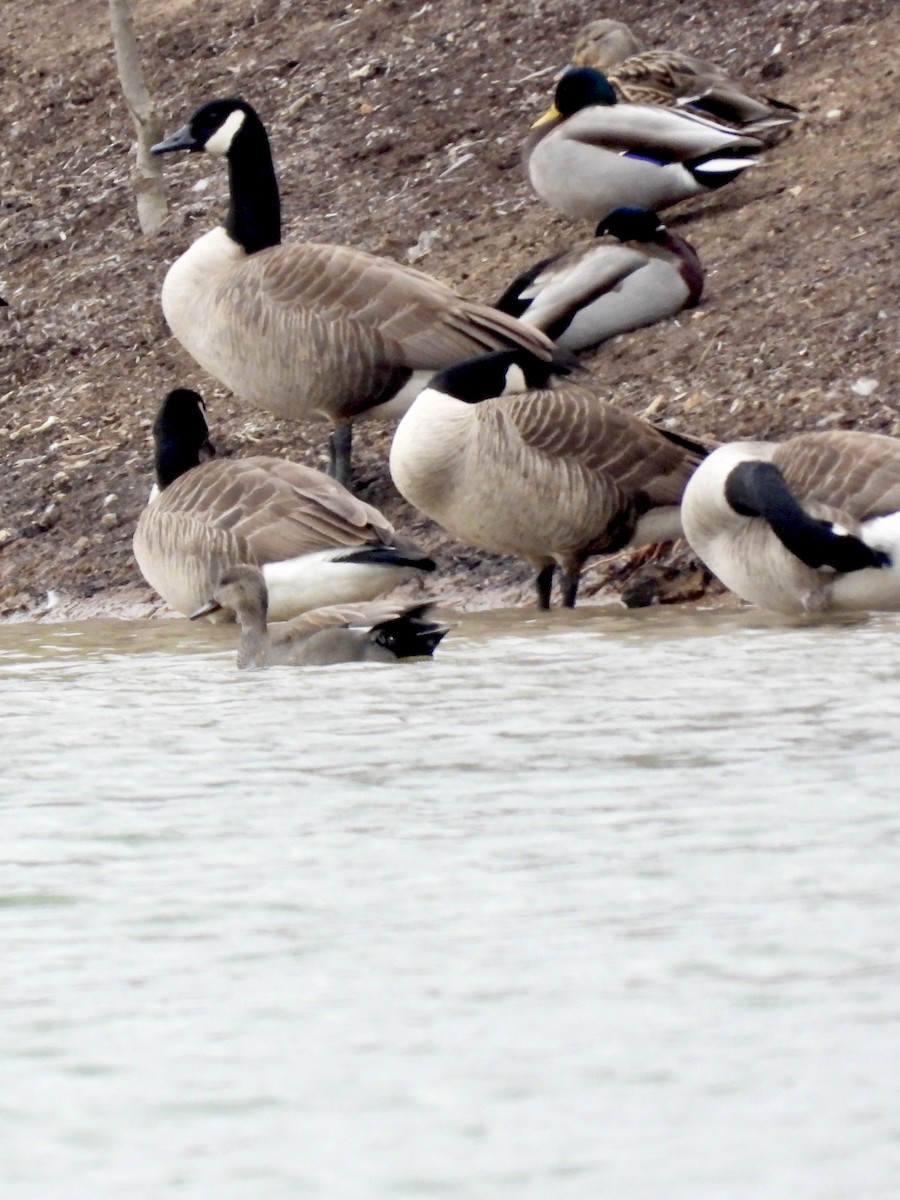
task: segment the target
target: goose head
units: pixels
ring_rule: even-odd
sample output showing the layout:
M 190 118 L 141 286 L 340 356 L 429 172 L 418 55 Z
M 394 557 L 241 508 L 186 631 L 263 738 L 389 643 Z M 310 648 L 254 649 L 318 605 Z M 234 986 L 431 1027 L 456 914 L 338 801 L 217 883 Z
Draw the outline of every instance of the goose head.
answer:
M 567 373 L 569 367 L 560 362 L 545 362 L 522 348 L 495 352 L 469 360 L 439 373 L 432 378 L 426 390 L 454 398 L 468 404 L 476 404 L 488 399 L 546 388 L 553 375 Z
M 587 108 L 594 106 L 612 106 L 618 102 L 615 91 L 606 76 L 600 71 L 591 67 L 575 67 L 564 72 L 556 86 L 553 105 L 530 127 L 534 129 L 552 122 L 559 122 Z
M 178 388 L 168 393 L 153 423 L 157 487 L 162 491 L 180 475 L 215 456 L 215 449 L 209 438 L 209 432 L 203 411 L 204 403 L 199 394 L 189 389 Z
M 665 226 L 655 212 L 636 206 L 628 206 L 616 209 L 601 221 L 595 231 L 597 237 L 608 234 L 623 242 L 635 241 L 640 242 L 656 242 L 665 231 Z
M 242 628 L 256 628 L 265 631 L 268 612 L 268 593 L 262 572 L 254 566 L 241 565 L 225 569 L 220 575 L 209 601 L 191 614 L 190 620 L 217 613 L 224 609 L 233 612 Z
M 209 102 L 196 109 L 186 124 L 168 137 L 151 148 L 151 154 L 158 155 L 184 150 L 192 152 L 206 152 L 217 156 L 228 157 L 249 137 L 266 138 L 264 127 L 254 108 L 247 102 L 238 98 L 228 98 Z

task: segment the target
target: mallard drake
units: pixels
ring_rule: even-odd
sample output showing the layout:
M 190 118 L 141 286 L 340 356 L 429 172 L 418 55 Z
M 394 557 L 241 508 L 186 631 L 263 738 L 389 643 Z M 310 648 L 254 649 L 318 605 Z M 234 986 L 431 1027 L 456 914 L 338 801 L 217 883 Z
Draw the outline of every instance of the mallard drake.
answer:
M 767 96 L 755 95 L 711 62 L 679 51 L 666 49 L 644 50 L 628 26 L 619 21 L 603 19 L 591 23 L 583 29 L 576 42 L 572 60 L 575 66 L 597 68 L 606 74 L 620 101 L 674 107 L 733 126 L 771 144 L 787 133 L 801 114 L 794 106 Z
M 488 350 L 521 345 L 549 361 L 554 347 L 543 335 L 486 305 L 465 300 L 442 283 L 414 269 L 348 247 L 314 243 L 282 244 L 279 193 L 267 132 L 255 110 L 245 101 L 230 98 L 202 105 L 181 129 L 152 148 L 155 155 L 187 150 L 227 158 L 232 202 L 225 223 L 199 238 L 169 269 L 162 288 L 162 310 L 175 337 L 202 367 L 242 399 L 276 414 L 300 420 L 325 419 L 333 423 L 330 474 L 349 484 L 351 422 L 362 414 L 399 415 L 434 371 Z
M 630 414 L 604 403 L 585 388 L 566 380 L 552 380 L 550 366 L 520 350 L 487 355 L 437 375 L 417 398 L 397 428 L 390 452 L 390 470 L 397 488 L 409 502 L 464 542 L 479 548 L 524 559 L 535 567 L 539 607 L 548 609 L 555 568 L 561 568 L 563 605 L 574 607 L 583 563 L 591 556 L 680 537 L 679 506 L 683 489 L 705 450 L 696 443 L 655 428 Z
M 584 350 L 620 333 L 663 320 L 699 303 L 705 280 L 700 262 L 690 243 L 668 231 L 655 213 L 633 207 L 617 209 L 597 226 L 595 241 L 583 243 L 532 266 L 515 280 L 496 303 L 500 309 L 543 330 L 561 346 L 572 351 Z
M 153 425 L 157 491 L 141 514 L 133 538 L 133 551 L 143 577 L 174 610 L 189 615 L 209 599 L 220 572 L 228 566 L 247 564 L 262 568 L 270 595 L 269 610 L 273 620 L 283 620 L 322 605 L 369 600 L 410 577 L 434 571 L 434 561 L 398 534 L 378 510 L 358 500 L 337 481 L 312 468 L 273 457 L 254 456 L 242 459 L 211 458 L 211 444 L 199 394 L 178 388 L 167 396 Z
M 700 466 L 685 490 L 682 511 L 685 534 L 696 553 L 730 590 L 752 604 L 783 613 L 820 612 L 834 610 L 900 610 L 900 440 L 882 435 L 847 431 L 823 431 L 797 435 L 782 443 L 759 442 L 729 443 L 717 448 Z
M 557 84 L 553 106 L 533 126 L 523 148 L 523 161 L 530 182 L 540 197 L 571 219 L 600 222 L 619 207 L 637 206 L 655 211 L 689 197 L 723 187 L 756 161 L 763 144 L 759 139 L 736 134 L 733 129 L 687 113 L 643 104 L 621 104 L 605 75 L 592 68 L 573 68 L 564 73 Z
M 448 631 L 446 626 L 428 618 L 433 606 L 430 602 L 394 611 L 363 630 L 351 627 L 361 622 L 370 625 L 366 611 L 347 612 L 332 608 L 304 615 L 271 631 L 268 626 L 268 592 L 262 572 L 257 567 L 243 565 L 226 569 L 215 582 L 210 600 L 191 615 L 193 620 L 225 609 L 235 615 L 241 630 L 237 659 L 238 669 L 254 669 L 279 664 L 306 665 L 329 665 L 354 662 L 393 662 L 406 658 L 430 656 Z

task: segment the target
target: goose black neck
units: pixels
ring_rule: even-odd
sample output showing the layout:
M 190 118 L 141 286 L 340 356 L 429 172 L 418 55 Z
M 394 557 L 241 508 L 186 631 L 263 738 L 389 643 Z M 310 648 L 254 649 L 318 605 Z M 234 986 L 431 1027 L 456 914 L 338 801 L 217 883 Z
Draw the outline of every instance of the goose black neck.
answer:
M 198 465 L 201 460 L 201 455 L 196 446 L 192 446 L 182 437 L 175 436 L 159 438 L 155 450 L 155 470 L 157 484 L 161 492 L 182 475 Z
M 281 243 L 280 195 L 267 134 L 261 122 L 248 120 L 235 138 L 228 155 L 231 200 L 226 225 L 229 236 L 249 254 Z

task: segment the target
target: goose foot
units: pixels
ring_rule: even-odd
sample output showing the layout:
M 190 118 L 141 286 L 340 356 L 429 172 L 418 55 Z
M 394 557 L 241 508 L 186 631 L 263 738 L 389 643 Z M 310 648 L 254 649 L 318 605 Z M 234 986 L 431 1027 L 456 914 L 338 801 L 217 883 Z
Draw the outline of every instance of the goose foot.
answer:
M 560 579 L 563 606 L 567 608 L 574 608 L 576 603 L 576 598 L 580 581 L 580 571 L 576 570 L 575 572 L 571 572 L 563 571 Z
M 553 578 L 556 568 L 556 564 L 550 564 L 541 569 L 538 573 L 536 579 L 536 585 L 538 597 L 538 608 L 542 610 L 549 610 Z

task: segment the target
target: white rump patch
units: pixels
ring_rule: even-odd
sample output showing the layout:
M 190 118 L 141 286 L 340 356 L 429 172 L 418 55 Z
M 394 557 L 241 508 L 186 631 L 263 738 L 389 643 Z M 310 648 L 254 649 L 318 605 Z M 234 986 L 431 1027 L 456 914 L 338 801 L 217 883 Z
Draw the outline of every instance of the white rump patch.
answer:
M 332 548 L 265 565 L 262 569 L 269 595 L 269 619 L 274 622 L 286 620 L 314 608 L 372 600 L 404 580 L 419 573 L 413 568 L 380 564 L 336 562 L 335 559 L 359 549 L 372 547 L 333 547 Z
M 234 139 L 244 123 L 246 115 L 242 110 L 234 109 L 212 136 L 208 138 L 203 148 L 208 153 L 220 156 L 226 156 L 229 152 Z

